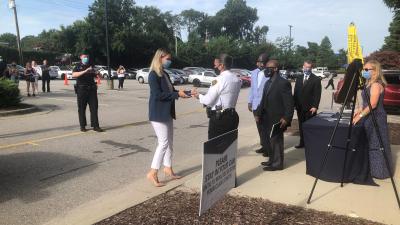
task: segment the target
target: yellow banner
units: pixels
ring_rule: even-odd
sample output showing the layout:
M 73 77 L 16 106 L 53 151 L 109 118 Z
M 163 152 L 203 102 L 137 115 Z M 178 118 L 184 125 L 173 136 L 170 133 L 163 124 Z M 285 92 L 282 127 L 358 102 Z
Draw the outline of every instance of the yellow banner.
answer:
M 354 23 L 351 23 L 348 28 L 348 51 L 347 56 L 349 65 L 354 59 L 361 59 L 364 64 L 361 46 L 357 35 L 357 31 L 355 26 Z

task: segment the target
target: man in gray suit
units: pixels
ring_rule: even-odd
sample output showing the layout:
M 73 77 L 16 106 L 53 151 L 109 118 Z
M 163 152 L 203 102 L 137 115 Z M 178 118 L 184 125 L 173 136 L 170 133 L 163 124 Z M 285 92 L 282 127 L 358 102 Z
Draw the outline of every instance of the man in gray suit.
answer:
M 280 76 L 278 72 L 278 60 L 269 60 L 266 66 L 265 75 L 270 78 L 265 84 L 262 99 L 256 113 L 256 120 L 261 123 L 266 127 L 266 133 L 265 137 L 270 146 L 268 146 L 269 152 L 269 161 L 262 163 L 264 171 L 274 171 L 283 169 L 284 153 L 284 137 L 283 133 L 291 123 L 294 111 L 294 106 L 291 86 L 290 82 Z M 280 122 L 278 131 L 270 138 L 270 134 L 274 124 L 278 124 Z

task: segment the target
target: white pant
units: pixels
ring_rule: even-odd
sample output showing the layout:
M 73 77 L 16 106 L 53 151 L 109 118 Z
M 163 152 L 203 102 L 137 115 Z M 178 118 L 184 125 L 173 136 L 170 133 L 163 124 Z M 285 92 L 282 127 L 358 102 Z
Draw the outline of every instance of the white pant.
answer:
M 162 162 L 165 168 L 166 167 L 170 167 L 172 166 L 172 162 L 173 140 L 173 120 L 171 119 L 170 121 L 166 122 L 157 122 L 151 121 L 152 126 L 155 131 L 158 141 L 158 145 L 154 155 L 151 167 L 153 169 L 160 169 L 161 165 Z

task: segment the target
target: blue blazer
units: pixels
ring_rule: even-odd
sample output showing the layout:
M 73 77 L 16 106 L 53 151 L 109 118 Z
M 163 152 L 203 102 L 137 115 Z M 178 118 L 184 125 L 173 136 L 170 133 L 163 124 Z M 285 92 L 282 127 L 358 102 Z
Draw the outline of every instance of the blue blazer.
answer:
M 175 108 L 175 100 L 179 98 L 177 91 L 173 87 L 173 91 L 170 91 L 168 84 L 164 77 L 159 77 L 155 71 L 150 71 L 148 80 L 150 88 L 149 109 L 149 120 L 157 122 L 166 122 L 172 119 L 176 119 Z M 168 74 L 164 72 L 164 76 L 165 76 L 171 81 Z
M 249 94 L 248 103 L 251 103 L 252 105 L 252 110 L 255 111 L 258 107 L 261 101 L 263 95 L 263 91 L 265 84 L 269 79 L 270 78 L 266 78 L 262 73 L 260 74 L 259 75 L 260 70 L 258 69 L 256 69 L 251 72 L 251 88 Z M 258 75 L 263 76 L 262 79 L 260 86 L 258 86 Z

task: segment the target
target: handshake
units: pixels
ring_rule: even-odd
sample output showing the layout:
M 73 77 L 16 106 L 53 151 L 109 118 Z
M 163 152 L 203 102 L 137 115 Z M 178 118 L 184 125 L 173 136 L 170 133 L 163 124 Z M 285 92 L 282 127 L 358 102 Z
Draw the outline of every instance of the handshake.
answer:
M 184 98 L 189 98 L 194 97 L 198 99 L 199 97 L 199 93 L 196 88 L 194 88 L 190 91 L 187 91 L 183 89 L 180 89 L 178 92 L 179 97 Z

